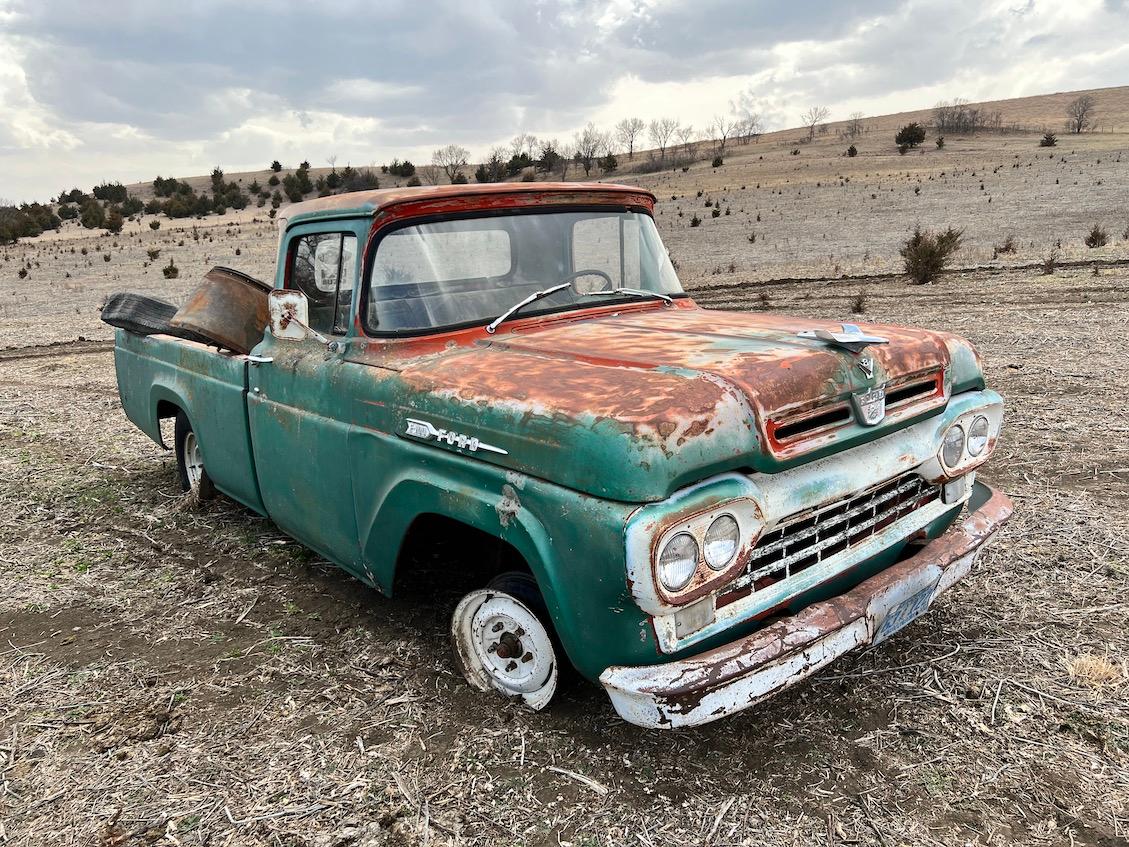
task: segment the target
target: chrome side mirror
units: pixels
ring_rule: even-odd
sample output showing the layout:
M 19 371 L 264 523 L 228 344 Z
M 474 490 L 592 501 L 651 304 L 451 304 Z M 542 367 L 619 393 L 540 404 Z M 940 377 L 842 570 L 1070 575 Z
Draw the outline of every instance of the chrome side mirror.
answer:
M 275 338 L 300 341 L 309 336 L 313 337 L 323 344 L 329 344 L 329 340 L 325 336 L 309 327 L 309 307 L 306 295 L 300 291 L 275 289 L 269 293 L 269 321 L 270 332 Z

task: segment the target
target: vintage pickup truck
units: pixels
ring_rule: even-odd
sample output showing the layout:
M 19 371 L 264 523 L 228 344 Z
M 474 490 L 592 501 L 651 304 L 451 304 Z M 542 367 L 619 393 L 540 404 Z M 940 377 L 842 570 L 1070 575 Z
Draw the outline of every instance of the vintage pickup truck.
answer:
M 652 217 L 655 197 L 639 188 L 604 184 L 522 184 L 376 190 L 297 203 L 284 213 L 275 284 L 237 297 L 205 288 L 176 313 L 197 333 L 117 330 L 115 357 L 121 401 L 128 418 L 162 447 L 161 419 L 175 418 L 175 451 L 184 487 L 234 498 L 367 584 L 390 594 L 405 544 L 466 530 L 506 553 L 448 562 L 452 572 L 481 578 L 453 611 L 451 633 L 456 665 L 471 685 L 543 708 L 554 694 L 561 661 L 603 686 L 624 720 L 655 729 L 697 725 L 740 710 L 803 679 L 852 649 L 881 642 L 911 622 L 970 570 L 979 549 L 1012 513 L 1008 498 L 975 479 L 1000 435 L 1002 400 L 986 383 L 972 344 L 947 333 L 877 325 L 842 325 L 798 317 L 704 310 L 684 293 Z M 224 343 L 223 322 L 249 326 L 250 340 Z M 237 289 L 238 275 L 221 271 L 209 277 Z

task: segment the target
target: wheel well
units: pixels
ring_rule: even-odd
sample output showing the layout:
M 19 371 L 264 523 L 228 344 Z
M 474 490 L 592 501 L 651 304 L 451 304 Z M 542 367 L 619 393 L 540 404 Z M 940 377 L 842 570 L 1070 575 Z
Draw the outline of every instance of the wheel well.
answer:
M 171 401 L 163 399 L 158 401 L 156 411 L 158 419 L 163 419 L 173 417 L 180 411 L 179 407 Z
M 166 399 L 162 399 L 157 401 L 156 412 L 156 426 L 157 430 L 160 435 L 160 442 L 162 447 L 170 450 L 170 439 L 166 438 L 166 428 L 162 428 L 161 422 L 168 419 L 173 418 L 181 411 L 179 407 L 171 401 Z
M 475 589 L 484 587 L 494 576 L 509 571 L 532 572 L 527 563 L 518 550 L 505 541 L 469 525 L 443 515 L 429 513 L 419 516 L 413 521 L 404 537 L 397 558 L 392 594 L 399 596 L 435 596 L 448 593 L 457 598 Z

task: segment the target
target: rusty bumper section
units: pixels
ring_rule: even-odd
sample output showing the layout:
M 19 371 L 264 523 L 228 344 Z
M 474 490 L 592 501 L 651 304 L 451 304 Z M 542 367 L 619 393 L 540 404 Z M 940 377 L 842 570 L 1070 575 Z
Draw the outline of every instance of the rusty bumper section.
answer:
M 802 680 L 857 646 L 880 643 L 927 610 L 935 598 L 968 573 L 978 551 L 1010 516 L 1014 507 L 1006 495 L 978 483 L 972 501 L 978 508 L 911 557 L 875 575 L 847 593 L 819 603 L 737 641 L 690 658 L 652 666 L 607 668 L 600 678 L 621 718 L 647 728 L 671 728 L 700 725 L 737 712 Z

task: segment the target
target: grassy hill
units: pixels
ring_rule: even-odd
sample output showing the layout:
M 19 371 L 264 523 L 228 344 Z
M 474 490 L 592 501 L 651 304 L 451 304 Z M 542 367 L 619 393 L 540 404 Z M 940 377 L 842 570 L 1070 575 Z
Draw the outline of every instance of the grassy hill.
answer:
M 1079 95 L 1090 94 L 1096 101 L 1094 133 L 1129 133 L 1129 86 L 1062 92 L 1001 100 L 970 103 L 989 112 L 999 111 L 1005 133 L 1054 131 L 1063 136 L 1066 105 Z M 864 136 L 892 135 L 899 128 L 909 122 L 931 123 L 933 119 L 933 106 L 922 109 L 864 118 Z M 806 140 L 807 130 L 801 126 L 769 132 L 762 136 L 761 142 L 788 144 Z M 259 170 L 226 173 L 227 180 L 239 182 L 244 188 L 256 179 L 265 188 L 272 173 L 268 168 Z M 838 140 L 848 125 L 846 119 L 827 122 L 825 131 L 817 135 L 817 141 Z M 174 176 L 189 183 L 197 192 L 210 190 L 210 175 L 184 176 L 169 173 L 163 176 Z M 128 185 L 129 192 L 145 200 L 153 196 L 151 181 Z M 700 158 L 712 143 L 703 141 L 694 144 L 694 154 Z M 404 180 L 382 174 L 381 183 L 388 186 L 403 184 Z M 330 172 L 331 168 L 315 167 L 310 172 L 311 181 Z M 636 151 L 636 161 L 646 160 L 651 150 Z M 569 176 L 570 180 L 582 178 L 582 172 L 574 169 Z M 280 176 L 293 171 L 291 167 L 284 170 Z M 742 151 L 738 147 L 733 154 L 740 155 Z M 354 163 L 355 167 L 370 166 Z
M 990 112 L 1000 111 L 1004 129 L 1034 132 L 1052 131 L 1063 134 L 1067 104 L 1079 96 L 1090 95 L 1096 102 L 1094 131 L 1104 133 L 1129 132 L 1129 85 L 1107 88 L 1071 91 L 992 101 L 982 101 L 968 104 Z M 929 124 L 933 121 L 934 110 L 931 106 L 923 109 L 864 118 L 864 122 L 867 132 L 892 132 L 910 122 Z M 806 135 L 806 130 L 794 128 L 767 133 L 765 138 L 793 137 L 800 133 Z M 846 119 L 827 123 L 829 133 L 838 134 L 847 128 Z

